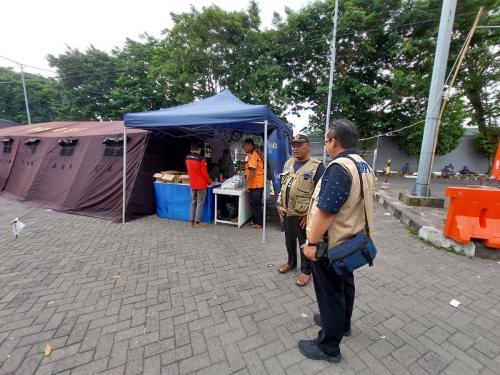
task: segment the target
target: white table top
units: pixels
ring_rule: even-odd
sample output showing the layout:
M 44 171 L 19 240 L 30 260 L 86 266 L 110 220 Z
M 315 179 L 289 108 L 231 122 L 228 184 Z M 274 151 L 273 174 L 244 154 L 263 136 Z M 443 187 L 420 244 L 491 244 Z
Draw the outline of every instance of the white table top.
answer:
M 227 195 L 236 196 L 240 196 L 246 193 L 246 187 L 239 187 L 241 188 L 232 189 L 228 189 L 214 188 L 213 191 L 214 194 Z

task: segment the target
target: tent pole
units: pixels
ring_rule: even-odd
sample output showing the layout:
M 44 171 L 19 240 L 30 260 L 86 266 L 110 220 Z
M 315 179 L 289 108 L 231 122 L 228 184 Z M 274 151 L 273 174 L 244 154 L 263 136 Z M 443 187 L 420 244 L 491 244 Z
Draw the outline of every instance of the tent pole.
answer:
M 266 243 L 266 208 L 267 186 L 267 169 L 268 147 L 268 120 L 266 119 L 264 123 L 264 180 L 263 203 L 263 226 L 262 243 Z
M 126 207 L 126 188 L 127 166 L 127 136 L 126 127 L 124 124 L 123 137 L 123 163 L 122 184 L 122 223 L 125 223 Z

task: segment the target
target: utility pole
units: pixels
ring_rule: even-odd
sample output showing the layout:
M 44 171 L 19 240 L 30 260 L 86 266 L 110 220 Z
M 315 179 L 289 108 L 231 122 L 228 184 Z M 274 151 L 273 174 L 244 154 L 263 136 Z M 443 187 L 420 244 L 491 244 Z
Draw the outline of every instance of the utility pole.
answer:
M 434 61 L 431 85 L 428 100 L 426 118 L 421 150 L 419 161 L 418 176 L 413 192 L 416 196 L 430 196 L 430 190 L 429 177 L 432 172 L 432 163 L 434 148 L 434 140 L 438 130 L 438 119 L 441 106 L 442 95 L 445 78 L 446 70 L 451 39 L 456 5 L 457 0 L 443 0 L 438 37 Z
M 481 17 L 484 10 L 484 6 L 481 6 L 477 14 L 472 27 L 468 35 L 457 60 L 456 64 L 450 73 L 452 76 L 451 80 L 447 86 L 447 90 L 443 97 L 443 102 L 440 109 L 437 121 L 437 131 L 434 138 L 431 165 L 432 166 L 434 161 L 436 148 L 437 147 L 438 139 L 442 117 L 444 113 L 445 108 L 449 100 L 451 93 L 452 89 L 462 64 L 480 20 Z M 427 184 L 430 185 L 431 174 L 428 174 Z
M 333 29 L 331 58 L 330 69 L 329 82 L 328 97 L 327 108 L 325 130 L 324 139 L 327 140 L 327 134 L 330 123 L 331 102 L 332 98 L 333 77 L 335 72 L 336 52 L 337 23 L 338 21 L 338 0 L 335 0 L 335 5 Z M 324 145 L 323 156 L 323 163 L 326 167 L 326 145 Z
M 378 150 L 380 141 L 380 135 L 377 136 L 376 149 L 375 148 L 374 153 L 372 169 L 376 174 L 376 163 L 378 154 Z
M 24 94 L 26 110 L 27 114 L 28 124 L 31 125 L 30 113 L 28 101 L 27 92 L 25 82 L 23 66 L 22 64 L 19 64 L 21 71 L 22 78 L 22 82 Z

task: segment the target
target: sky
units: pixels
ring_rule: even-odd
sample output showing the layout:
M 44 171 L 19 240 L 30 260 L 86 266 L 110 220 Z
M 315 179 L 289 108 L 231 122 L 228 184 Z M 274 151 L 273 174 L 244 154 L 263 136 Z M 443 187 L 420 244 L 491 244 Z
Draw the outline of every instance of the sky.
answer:
M 248 8 L 248 1 L 244 0 L 90 0 L 83 1 L 61 0 L 2 0 L 0 30 L 0 55 L 24 64 L 49 70 L 54 70 L 48 66 L 46 59 L 47 54 L 57 55 L 65 52 L 66 45 L 83 51 L 92 44 L 97 48 L 108 52 L 114 47 L 121 47 L 126 38 L 138 39 L 140 34 L 145 32 L 159 38 L 162 30 L 173 25 L 169 13 L 189 11 L 192 5 L 198 9 L 214 4 L 226 10 L 239 10 Z M 258 0 L 261 11 L 262 26 L 267 29 L 271 24 L 273 12 L 276 11 L 283 15 L 285 5 L 292 9 L 297 10 L 306 5 L 308 0 Z M 297 131 L 308 123 L 305 115 L 300 118 L 291 116 L 289 120 Z M 0 57 L 0 66 L 11 66 L 17 69 L 16 65 Z M 51 73 L 26 67 L 27 72 L 48 75 Z

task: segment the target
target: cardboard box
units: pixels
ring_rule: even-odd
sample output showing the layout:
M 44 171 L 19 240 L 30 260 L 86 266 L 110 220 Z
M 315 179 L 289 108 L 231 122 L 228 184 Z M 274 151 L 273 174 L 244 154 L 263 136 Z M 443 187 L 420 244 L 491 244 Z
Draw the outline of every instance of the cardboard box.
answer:
M 189 184 L 189 175 L 185 174 L 184 174 L 180 175 L 180 177 L 181 183 L 185 184 Z
M 166 171 L 162 171 L 160 172 L 166 174 L 179 175 L 186 173 L 184 172 L 173 170 L 168 170 Z
M 171 170 L 169 171 L 164 171 L 156 173 L 152 176 L 156 179 L 157 182 L 170 183 L 180 183 L 181 181 L 181 175 L 183 175 L 183 172 Z
M 166 182 L 163 178 L 163 174 L 162 172 L 158 172 L 153 175 L 153 178 L 154 176 L 156 182 Z

